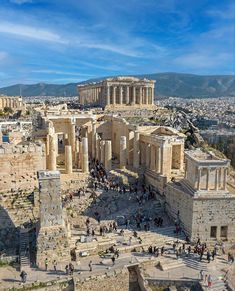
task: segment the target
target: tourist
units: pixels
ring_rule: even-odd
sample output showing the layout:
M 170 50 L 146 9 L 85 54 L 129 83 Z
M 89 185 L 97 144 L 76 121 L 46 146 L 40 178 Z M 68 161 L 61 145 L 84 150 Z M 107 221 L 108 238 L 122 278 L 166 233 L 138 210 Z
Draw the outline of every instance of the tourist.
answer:
M 177 261 L 179 257 L 179 252 L 180 251 L 176 250 L 176 257 Z
M 69 264 L 69 269 L 70 275 L 73 275 L 74 271 L 74 267 L 72 263 Z
M 88 267 L 89 265 L 89 270 L 91 273 L 92 269 L 92 261 L 90 261 Z
M 54 271 L 57 272 L 57 261 L 55 259 L 53 262 Z
M 48 259 L 46 257 L 45 262 L 45 269 L 47 272 L 48 268 Z
M 111 259 L 112 261 L 113 267 L 115 263 L 115 257 L 113 256 Z
M 204 277 L 204 271 L 202 270 L 200 270 L 200 281 L 202 281 L 203 283 Z
M 69 266 L 67 264 L 65 267 L 66 275 L 70 274 L 69 273 Z
M 163 255 L 165 250 L 164 247 L 165 246 L 162 246 L 161 251 L 161 257 Z
M 20 274 L 20 278 L 21 276 L 22 283 L 26 283 L 27 275 L 27 274 L 23 269 L 21 273 Z
M 209 289 L 212 285 L 212 278 L 210 274 L 209 273 L 207 281 L 208 283 L 208 284 Z
M 209 250 L 208 249 L 207 256 L 207 260 L 209 264 L 211 260 L 211 254 Z

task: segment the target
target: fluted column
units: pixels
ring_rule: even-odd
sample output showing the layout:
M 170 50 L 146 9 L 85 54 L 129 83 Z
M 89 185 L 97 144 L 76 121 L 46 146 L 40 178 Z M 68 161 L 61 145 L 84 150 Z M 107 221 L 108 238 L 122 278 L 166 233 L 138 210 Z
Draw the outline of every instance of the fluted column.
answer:
M 206 181 L 206 190 L 209 190 L 210 186 L 209 188 L 210 183 L 209 185 L 210 181 L 209 182 L 210 174 L 210 168 L 207 168 L 207 172 Z
M 123 88 L 121 85 L 119 88 L 119 102 L 121 106 L 123 103 Z
M 129 96 L 130 98 L 129 92 L 130 94 L 129 90 L 129 86 L 127 86 L 126 89 L 126 104 L 128 105 L 130 101 L 130 99 Z
M 149 168 L 150 166 L 150 144 L 146 144 L 146 157 L 145 162 L 146 160 L 146 167 Z
M 133 165 L 135 169 L 138 169 L 139 168 L 140 160 L 140 136 L 139 132 L 135 131 L 134 134 L 134 143 L 133 147 L 134 145 L 133 154 Z
M 107 90 L 106 101 L 106 105 L 110 105 L 110 86 L 107 86 Z
M 71 121 L 70 127 L 69 138 L 70 139 L 69 144 L 71 145 L 72 149 L 72 155 L 74 159 L 75 157 L 75 153 L 76 139 L 75 128 L 76 126 L 74 125 L 76 124 Z
M 94 120 L 92 123 L 92 158 L 95 158 L 96 156 L 96 124 Z
M 112 169 L 112 144 L 110 140 L 106 140 L 105 143 L 105 164 L 104 162 L 105 168 L 108 172 L 109 171 Z
M 201 170 L 203 169 L 199 168 L 198 169 L 198 175 L 197 186 L 197 190 L 200 190 L 201 176 Z
M 219 173 L 219 169 L 217 168 L 216 167 L 215 180 L 215 190 L 218 191 L 219 178 L 218 177 Z
M 133 90 L 132 94 L 133 92 L 132 97 L 132 102 L 135 106 L 136 102 L 136 88 L 134 85 L 132 89 Z
M 224 176 L 223 187 L 224 191 L 226 189 L 227 179 L 227 170 L 228 172 L 227 168 L 224 168 Z
M 100 161 L 101 157 L 100 156 L 100 139 L 97 133 L 96 134 L 96 160 Z
M 143 101 L 143 91 L 142 93 L 143 89 L 142 87 L 139 87 L 139 104 L 142 105 Z
M 154 145 L 151 145 L 150 150 L 150 154 L 151 158 L 150 161 L 150 169 L 153 171 L 155 171 L 156 163 L 156 159 L 155 157 L 156 153 L 156 149 Z
M 89 171 L 89 167 L 88 150 L 88 138 L 84 137 L 82 139 L 82 170 L 84 173 L 88 173 Z
M 116 88 L 114 85 L 113 90 L 113 105 L 117 104 L 116 103 Z
M 79 149 L 78 158 L 79 156 L 78 163 L 78 167 L 79 169 L 83 169 L 82 162 L 83 164 L 83 160 L 82 147 L 82 141 L 79 141 Z
M 100 153 L 101 157 L 100 160 L 103 165 L 104 165 L 105 161 L 105 142 L 106 141 L 102 140 L 100 142 L 100 147 L 101 155 Z
M 65 146 L 65 173 L 67 174 L 71 174 L 72 172 L 73 165 L 72 164 L 72 147 L 70 145 L 66 145 L 68 146 Z
M 161 173 L 161 150 L 160 146 L 157 146 L 156 151 L 156 171 L 157 173 Z
M 151 103 L 149 104 L 154 105 L 154 88 L 151 88 L 151 93 L 152 91 L 151 98 Z
M 51 134 L 53 135 L 49 135 L 49 161 L 48 170 L 55 171 L 57 168 L 57 159 L 56 161 L 57 155 L 57 147 L 56 149 L 57 144 L 56 140 L 57 138 L 57 134 Z
M 122 169 L 126 167 L 127 159 L 127 147 L 126 136 L 121 136 L 120 139 L 120 168 Z

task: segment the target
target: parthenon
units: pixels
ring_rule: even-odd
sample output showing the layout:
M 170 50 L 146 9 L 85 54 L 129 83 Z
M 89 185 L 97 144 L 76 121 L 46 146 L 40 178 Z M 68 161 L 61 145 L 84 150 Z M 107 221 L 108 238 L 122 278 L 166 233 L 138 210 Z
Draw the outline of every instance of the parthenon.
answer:
M 87 106 L 99 106 L 104 108 L 117 107 L 115 106 L 122 107 L 152 107 L 154 104 L 154 87 L 155 81 L 153 80 L 134 78 L 136 77 L 117 77 L 113 78 L 108 78 L 104 80 L 92 83 L 86 84 L 78 85 L 78 89 L 80 101 L 81 104 Z

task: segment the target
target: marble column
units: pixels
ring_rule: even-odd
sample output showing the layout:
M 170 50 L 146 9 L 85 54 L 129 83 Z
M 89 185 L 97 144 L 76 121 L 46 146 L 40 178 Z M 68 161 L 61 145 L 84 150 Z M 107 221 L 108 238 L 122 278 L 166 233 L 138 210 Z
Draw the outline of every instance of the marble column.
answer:
M 53 135 L 49 135 L 49 161 L 48 170 L 55 171 L 56 171 L 57 167 L 57 160 L 56 162 L 57 154 L 57 150 L 56 146 L 57 144 L 56 140 L 57 138 L 57 134 L 51 134 Z
M 143 89 L 142 87 L 139 87 L 139 104 L 142 105 L 143 101 L 143 91 L 142 93 Z
M 69 144 L 71 145 L 72 149 L 72 154 L 74 160 L 75 157 L 75 148 L 76 144 L 75 146 L 76 141 L 75 128 L 75 123 L 73 123 L 72 120 L 70 125 L 69 140 L 70 138 Z
M 97 133 L 96 134 L 96 160 L 100 161 L 100 157 L 101 159 L 100 154 L 100 139 Z
M 110 140 L 106 140 L 105 143 L 105 164 L 104 162 L 105 168 L 108 172 L 109 171 L 112 169 L 112 144 Z
M 104 166 L 105 160 L 105 142 L 106 141 L 102 140 L 100 142 L 100 152 L 101 152 L 100 157 L 100 161 Z
M 121 136 L 120 139 L 120 168 L 123 169 L 126 167 L 127 161 L 127 147 L 126 136 Z
M 155 158 L 156 154 L 156 149 L 154 145 L 151 145 L 150 148 L 150 158 L 151 156 L 150 163 L 150 169 L 153 171 L 155 171 L 156 163 L 156 156 Z
M 126 86 L 126 104 L 128 105 L 130 103 L 129 92 L 130 94 L 129 90 L 129 86 Z
M 0 144 L 1 146 L 3 141 L 2 140 L 3 135 L 2 137 L 2 130 L 0 125 Z
M 79 163 L 79 168 L 82 169 L 83 169 L 83 155 L 82 151 L 83 149 L 82 145 L 82 141 L 79 141 L 79 161 L 78 165 Z
M 151 88 L 151 103 L 149 104 L 154 105 L 154 88 Z
M 226 189 L 227 181 L 227 173 L 228 169 L 226 168 L 224 168 L 224 176 L 223 187 L 224 191 Z
M 75 145 L 75 162 L 76 168 L 80 168 L 79 165 L 79 149 L 80 151 L 79 145 L 79 141 L 77 138 Z
M 106 101 L 106 105 L 110 105 L 110 86 L 107 86 L 107 90 Z
M 116 103 L 116 88 L 114 85 L 113 90 L 113 105 L 117 104 Z
M 210 186 L 209 188 L 210 183 L 209 185 L 210 172 L 210 168 L 207 168 L 207 172 L 206 181 L 206 190 L 209 190 Z
M 150 166 L 150 144 L 146 144 L 146 159 L 145 160 L 146 164 L 146 168 L 149 168 Z
M 88 138 L 84 137 L 82 139 L 82 159 L 83 157 L 82 164 L 82 170 L 84 173 L 88 173 L 89 171 L 89 167 L 88 150 Z
M 96 158 L 96 124 L 94 120 L 92 123 L 92 158 Z
M 132 96 L 132 102 L 135 106 L 136 102 L 136 87 L 134 86 L 131 88 L 133 89 Z
M 198 175 L 197 186 L 197 190 L 200 190 L 201 176 L 201 170 L 203 169 L 199 168 L 198 169 Z
M 216 169 L 215 172 L 216 170 L 215 175 L 215 190 L 218 191 L 219 181 L 219 176 L 218 178 L 219 174 L 219 170 L 217 167 Z
M 156 149 L 156 171 L 157 173 L 161 173 L 161 150 L 160 146 L 157 146 Z
M 140 164 L 140 136 L 139 132 L 135 131 L 134 134 L 134 143 L 133 148 L 134 146 L 133 153 L 133 165 L 135 169 L 138 169 Z
M 67 174 L 71 174 L 72 172 L 73 165 L 72 160 L 73 162 L 72 155 L 72 147 L 70 145 L 66 145 L 68 146 L 65 146 L 65 173 Z
M 119 88 L 119 102 L 121 106 L 123 103 L 123 88 L 121 85 Z

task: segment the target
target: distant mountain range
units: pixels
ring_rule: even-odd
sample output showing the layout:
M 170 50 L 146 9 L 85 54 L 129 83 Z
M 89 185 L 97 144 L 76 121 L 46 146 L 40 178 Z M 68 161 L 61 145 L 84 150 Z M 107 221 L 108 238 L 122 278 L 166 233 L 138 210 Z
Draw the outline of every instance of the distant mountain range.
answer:
M 145 78 L 156 80 L 155 90 L 155 94 L 162 97 L 177 96 L 186 98 L 193 97 L 212 97 L 235 96 L 235 75 L 217 75 L 205 76 L 189 74 L 171 73 L 158 73 L 154 74 L 135 75 L 136 77 Z M 97 78 L 78 83 L 60 84 L 53 84 L 41 83 L 30 85 L 19 84 L 6 87 L 0 89 L 0 94 L 11 96 L 19 96 L 21 91 L 22 97 L 39 96 L 77 96 L 77 85 L 94 81 L 98 81 L 104 78 Z

